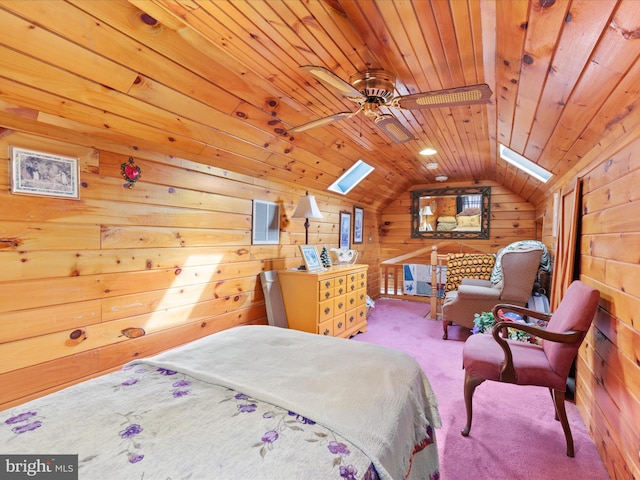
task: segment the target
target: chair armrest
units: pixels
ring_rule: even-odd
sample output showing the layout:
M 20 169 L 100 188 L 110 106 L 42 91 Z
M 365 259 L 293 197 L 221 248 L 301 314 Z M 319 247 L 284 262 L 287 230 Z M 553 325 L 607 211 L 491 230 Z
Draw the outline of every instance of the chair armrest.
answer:
M 548 313 L 541 312 L 523 307 L 515 305 L 509 304 L 496 304 L 493 310 L 494 318 L 499 318 L 497 311 L 501 310 L 506 311 L 511 311 L 520 314 L 524 316 L 532 317 L 545 322 L 550 322 L 552 314 Z
M 492 329 L 492 335 L 503 350 L 505 357 L 505 361 L 500 373 L 500 381 L 511 383 L 516 383 L 517 377 L 513 363 L 513 358 L 509 344 L 504 338 L 500 337 L 500 333 L 503 329 L 510 328 L 516 329 L 547 340 L 562 343 L 574 343 L 582 340 L 584 336 L 584 332 L 579 331 L 555 332 L 550 332 L 542 328 L 531 325 L 514 322 L 501 321 L 495 323 Z
M 468 278 L 464 277 L 461 281 L 461 285 L 466 285 L 479 286 L 487 288 L 493 287 L 491 281 L 487 280 Z
M 499 299 L 500 294 L 500 290 L 495 288 L 478 286 L 472 285 L 460 285 L 457 290 L 458 294 L 458 299 L 462 299 L 491 300 L 495 300 Z

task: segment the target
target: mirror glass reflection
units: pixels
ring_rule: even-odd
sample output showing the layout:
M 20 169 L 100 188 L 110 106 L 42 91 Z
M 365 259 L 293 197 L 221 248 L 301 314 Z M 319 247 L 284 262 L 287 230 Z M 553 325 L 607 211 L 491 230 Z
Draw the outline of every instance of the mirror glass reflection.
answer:
M 459 188 L 425 189 L 412 191 L 412 238 L 450 238 L 485 239 L 489 238 L 490 198 L 491 187 L 463 187 Z

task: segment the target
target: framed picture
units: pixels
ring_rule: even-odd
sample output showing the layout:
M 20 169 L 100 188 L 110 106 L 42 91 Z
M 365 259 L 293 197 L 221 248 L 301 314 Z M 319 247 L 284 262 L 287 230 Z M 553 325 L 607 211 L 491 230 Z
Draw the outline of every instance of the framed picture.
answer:
M 339 237 L 339 248 L 350 248 L 351 226 L 351 213 L 342 211 L 344 212 L 340 212 Z
M 15 147 L 11 147 L 11 193 L 24 194 L 75 199 L 79 199 L 79 163 L 77 158 L 52 154 Z
M 354 206 L 354 214 L 353 237 L 353 244 L 359 244 L 363 243 L 363 222 L 364 210 L 360 207 Z
M 313 245 L 300 245 L 300 249 L 305 263 L 306 270 L 311 272 L 324 270 L 324 268 L 319 255 L 315 246 Z

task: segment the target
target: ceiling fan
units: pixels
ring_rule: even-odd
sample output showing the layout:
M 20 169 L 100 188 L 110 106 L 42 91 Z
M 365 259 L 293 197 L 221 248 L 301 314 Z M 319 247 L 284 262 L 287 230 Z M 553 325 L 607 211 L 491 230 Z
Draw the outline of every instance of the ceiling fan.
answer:
M 345 119 L 351 118 L 361 112 L 368 117 L 372 117 L 376 125 L 380 128 L 396 143 L 403 143 L 415 139 L 414 135 L 392 115 L 379 112 L 380 106 L 402 109 L 414 109 L 459 106 L 488 103 L 492 93 L 487 83 L 394 97 L 395 83 L 395 75 L 382 69 L 371 69 L 353 74 L 347 82 L 326 68 L 319 66 L 308 65 L 300 67 L 329 87 L 344 96 L 358 105 L 358 109 L 353 112 L 341 112 L 294 127 L 289 131 L 297 133 Z

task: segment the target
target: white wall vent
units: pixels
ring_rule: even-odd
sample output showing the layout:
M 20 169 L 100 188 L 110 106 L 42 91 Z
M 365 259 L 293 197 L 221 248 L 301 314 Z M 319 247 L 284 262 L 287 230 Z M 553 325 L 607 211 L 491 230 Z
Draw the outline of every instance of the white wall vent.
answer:
M 280 228 L 280 205 L 276 203 L 257 200 L 253 200 L 253 217 L 252 244 L 279 244 Z

